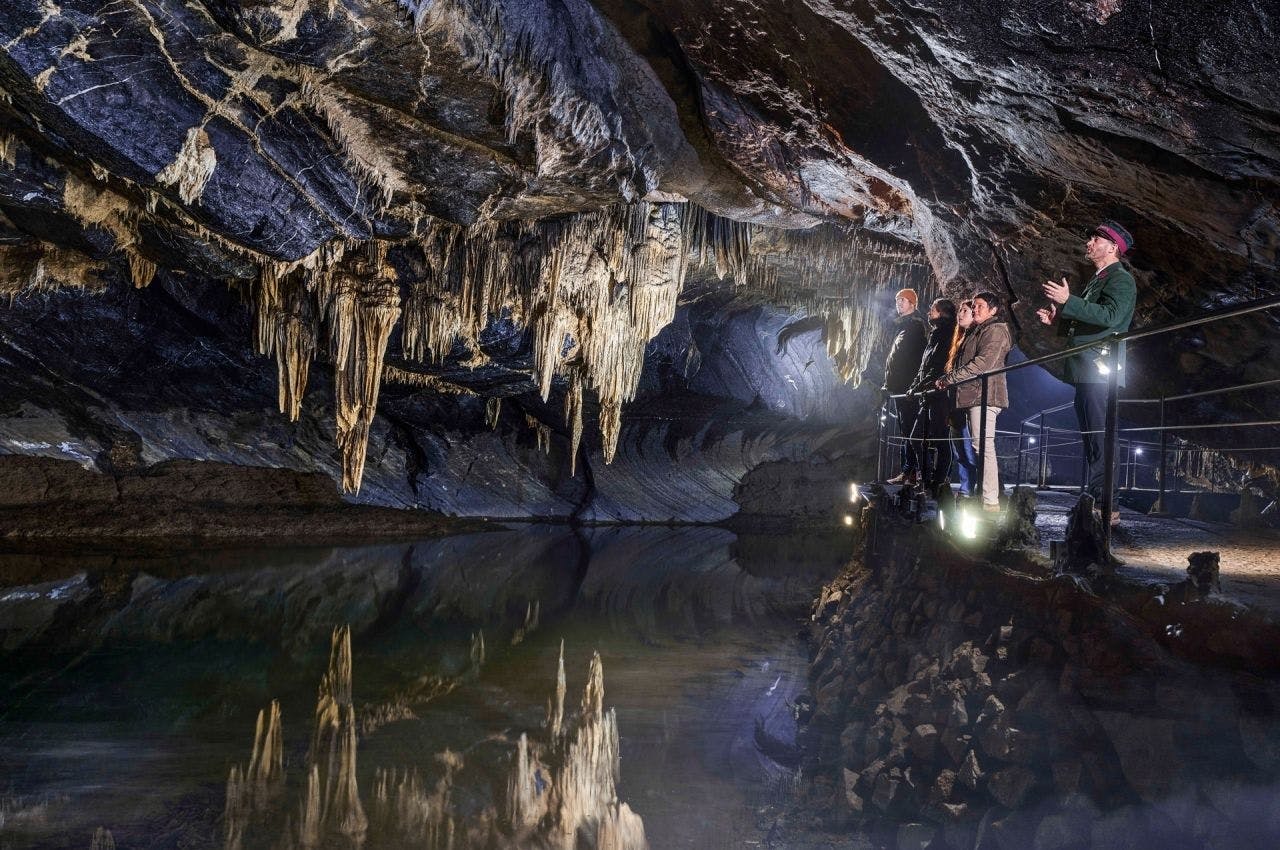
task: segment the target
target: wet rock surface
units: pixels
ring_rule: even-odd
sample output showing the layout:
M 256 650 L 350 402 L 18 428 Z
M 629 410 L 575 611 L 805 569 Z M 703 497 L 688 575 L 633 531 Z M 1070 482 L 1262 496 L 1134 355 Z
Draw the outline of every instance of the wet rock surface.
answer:
M 1243 625 L 1239 606 L 1152 600 L 1136 584 L 1126 592 L 1114 583 L 1105 588 L 1065 576 L 1047 578 L 985 563 L 945 538 L 889 517 L 867 532 L 864 551 L 845 574 L 828 586 L 815 607 L 811 674 L 812 714 L 802 734 L 805 752 L 802 809 L 826 817 L 827 829 L 868 829 L 878 845 L 893 846 L 908 823 L 936 847 L 1125 847 L 1191 841 L 1207 845 L 1271 842 L 1280 831 L 1269 807 L 1244 812 L 1273 794 L 1277 776 L 1256 742 L 1280 737 L 1277 672 L 1269 650 L 1258 644 L 1231 650 L 1208 636 L 1216 629 L 1248 634 L 1263 629 L 1255 616 Z M 1190 649 L 1164 627 L 1185 612 L 1197 621 L 1184 630 Z M 1224 809 L 1203 802 L 1210 799 L 1235 800 Z

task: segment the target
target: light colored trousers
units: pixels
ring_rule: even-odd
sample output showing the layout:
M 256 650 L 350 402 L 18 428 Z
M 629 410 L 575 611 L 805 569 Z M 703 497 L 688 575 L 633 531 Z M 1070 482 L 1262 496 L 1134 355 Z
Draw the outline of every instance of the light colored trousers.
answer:
M 978 457 L 982 456 L 983 478 L 981 486 L 984 505 L 998 505 L 1000 490 L 995 442 L 997 417 L 1003 408 L 987 406 L 986 411 L 986 438 L 985 454 L 979 447 L 981 428 L 981 407 L 977 406 L 967 409 L 970 434 L 976 462 Z

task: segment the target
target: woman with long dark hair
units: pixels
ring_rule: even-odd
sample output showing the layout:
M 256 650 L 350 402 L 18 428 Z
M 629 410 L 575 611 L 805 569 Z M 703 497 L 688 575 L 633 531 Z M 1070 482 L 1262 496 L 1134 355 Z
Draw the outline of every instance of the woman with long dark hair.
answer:
M 908 392 L 922 396 L 920 411 L 910 436 L 920 461 L 921 480 L 925 487 L 936 494 L 947 484 L 951 453 L 947 442 L 948 418 L 951 408 L 950 391 L 935 389 L 935 382 L 946 373 L 956 327 L 956 306 L 950 299 L 940 298 L 932 303 L 928 312 L 929 334 L 919 370 Z

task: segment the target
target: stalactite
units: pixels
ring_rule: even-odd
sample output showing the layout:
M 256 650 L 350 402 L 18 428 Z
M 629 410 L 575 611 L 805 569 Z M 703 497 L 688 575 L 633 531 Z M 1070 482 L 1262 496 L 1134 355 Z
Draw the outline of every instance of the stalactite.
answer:
M 246 779 L 260 786 L 266 786 L 280 781 L 283 777 L 283 744 L 280 706 L 278 700 L 272 700 L 269 709 L 259 712 L 255 729 L 255 740 Z
M 116 850 L 116 844 L 112 832 L 104 827 L 98 827 L 94 833 L 91 842 L 90 850 Z
M 500 421 L 502 401 L 501 397 L 493 397 L 486 400 L 485 423 L 492 430 L 496 430 Z
M 527 602 L 525 618 L 523 624 L 515 630 L 511 639 L 511 645 L 517 645 L 524 641 L 526 637 L 536 630 L 539 624 L 540 616 L 540 601 Z
M 379 277 L 373 277 L 367 263 L 356 263 L 355 275 L 343 274 L 337 278 L 330 308 L 331 351 L 335 369 L 337 440 L 343 463 L 343 490 L 358 493 L 362 478 L 369 431 L 375 413 L 387 341 L 400 313 L 399 292 L 391 277 L 394 273 L 385 267 Z
M 159 183 L 176 187 L 183 203 L 189 205 L 199 199 L 207 183 L 217 166 L 217 155 L 203 126 L 197 126 L 189 129 L 174 161 L 155 176 Z
M 145 258 L 135 250 L 130 248 L 127 253 L 130 270 L 130 277 L 135 288 L 142 289 L 149 285 L 153 279 L 157 269 L 156 264 Z
M 571 476 L 576 475 L 576 462 L 583 432 L 583 383 L 580 373 L 575 369 L 570 372 L 569 376 L 568 387 L 565 398 L 565 416 L 566 424 L 570 429 L 570 454 Z
M 115 241 L 117 250 L 127 250 L 138 241 L 138 212 L 127 199 L 106 186 L 99 186 L 82 179 L 73 172 L 67 172 L 63 187 L 63 208 L 85 227 L 99 227 L 110 233 Z
M 535 434 L 535 443 L 537 450 L 549 455 L 551 448 L 551 428 L 534 417 L 526 414 L 525 419 L 526 426 L 533 430 Z
M 283 789 L 284 782 L 282 733 L 279 701 L 273 700 L 269 708 L 258 713 L 251 756 L 247 768 L 236 765 L 231 768 L 226 789 L 224 814 L 225 850 L 240 850 L 245 835 L 255 815 L 268 809 L 278 798 Z
M 567 682 L 564 657 L 564 642 L 562 638 L 560 645 L 556 679 L 556 691 L 548 713 L 547 729 L 551 740 L 555 741 L 559 739 L 563 731 L 565 701 L 567 693 Z
M 377 192 L 383 207 L 389 206 L 395 191 L 408 191 L 408 181 L 386 152 L 386 146 L 377 140 L 368 123 L 354 113 L 341 92 L 325 82 L 321 73 L 302 64 L 291 67 L 300 85 L 299 95 L 303 104 L 324 120 L 336 145 L 362 185 Z
M 306 787 L 303 796 L 299 826 L 299 844 L 304 848 L 314 848 L 319 846 L 322 838 L 322 805 L 319 766 L 313 763 L 308 770 Z
M 604 711 L 603 666 L 598 652 L 593 654 L 574 737 L 567 745 L 562 768 L 556 779 L 555 787 L 558 797 L 555 809 L 555 819 L 561 846 L 567 850 L 574 848 L 579 830 L 586 826 L 598 837 L 602 836 L 613 842 L 613 846 L 636 850 L 647 847 L 642 824 L 631 810 L 618 802 L 616 790 L 620 770 L 618 730 L 615 710 Z
M 478 670 L 484 665 L 486 658 L 486 651 L 484 633 L 482 631 L 471 634 L 469 656 L 472 670 Z
M 349 625 L 334 630 L 328 669 L 319 687 L 314 730 L 308 760 L 315 782 L 314 791 L 308 779 L 308 795 L 304 803 L 302 816 L 304 843 L 323 832 L 335 832 L 352 839 L 362 838 L 367 829 L 368 822 L 359 798 L 356 764 L 356 723 L 352 697 L 352 663 Z
M 421 847 L 425 850 L 453 850 L 456 825 L 451 799 L 455 773 L 463 767 L 461 756 L 447 750 L 434 758 L 444 767 L 444 773 L 430 793 L 424 790 L 421 776 L 417 770 L 379 769 L 376 774 L 373 803 L 374 819 L 385 835 L 395 835 L 407 846 Z
M 551 796 L 543 786 L 547 781 L 539 781 L 540 776 L 549 776 L 550 772 L 531 751 L 527 734 L 522 733 L 518 741 L 514 768 L 508 780 L 506 818 L 516 836 L 527 835 L 547 816 Z
M 17 139 L 13 135 L 0 131 L 0 161 L 11 168 L 16 167 Z
M 95 260 L 80 252 L 41 242 L 35 245 L 0 246 L 0 297 L 8 296 L 11 301 L 23 293 L 67 289 L 75 289 L 90 293 L 100 292 L 107 286 L 101 275 L 106 267 L 105 261 Z
M 404 370 L 392 365 L 384 365 L 382 378 L 384 382 L 400 384 L 433 391 L 442 395 L 476 396 L 476 392 L 464 386 L 447 381 L 435 375 Z

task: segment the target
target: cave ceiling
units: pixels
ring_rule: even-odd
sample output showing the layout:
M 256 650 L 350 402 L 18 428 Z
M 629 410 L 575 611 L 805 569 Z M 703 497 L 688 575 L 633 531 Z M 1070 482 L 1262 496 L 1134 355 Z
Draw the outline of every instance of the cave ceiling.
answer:
M 1280 10 L 1272 2 L 1068 2 L 753 0 L 437 0 L 13 0 L 0 10 L 0 292 L 16 302 L 70 289 L 92 300 L 108 288 L 164 284 L 167 297 L 200 301 L 201 288 L 234 286 L 252 320 L 252 349 L 276 360 L 280 413 L 298 419 L 313 360 L 331 369 L 344 488 L 359 489 L 369 431 L 383 382 L 496 396 L 514 390 L 491 366 L 522 344 L 483 345 L 512 326 L 528 330 L 517 365 L 521 387 L 562 399 L 576 454 L 586 393 L 597 410 L 605 460 L 613 455 L 624 404 L 635 396 L 647 346 L 691 290 L 731 290 L 741 303 L 769 303 L 813 318 L 842 377 L 860 379 L 878 336 L 875 293 L 904 284 L 953 295 L 985 287 L 1009 296 L 1018 343 L 1031 354 L 1053 347 L 1031 318 L 1045 277 L 1079 276 L 1083 235 L 1103 216 L 1127 222 L 1140 247 L 1131 260 L 1140 282 L 1139 322 L 1156 322 L 1276 292 L 1280 245 Z M 1275 376 L 1276 323 L 1262 313 L 1151 349 L 1180 367 L 1138 381 L 1153 392 Z

